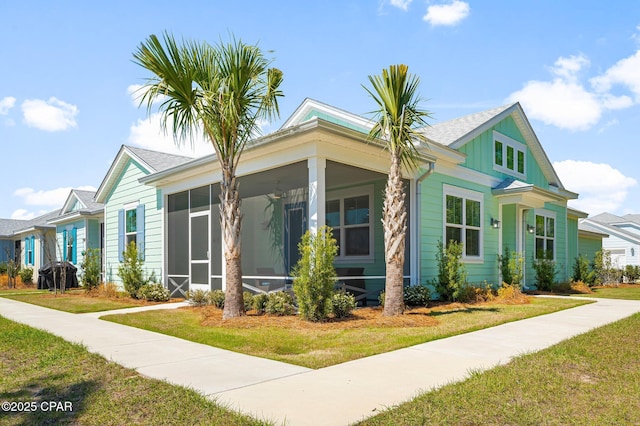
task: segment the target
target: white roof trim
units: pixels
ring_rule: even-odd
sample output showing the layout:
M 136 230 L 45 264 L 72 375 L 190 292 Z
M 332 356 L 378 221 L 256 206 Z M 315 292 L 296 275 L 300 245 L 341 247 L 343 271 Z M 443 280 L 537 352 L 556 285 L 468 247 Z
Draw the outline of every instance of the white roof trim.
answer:
M 109 192 L 117 176 L 122 170 L 124 166 L 125 156 L 137 162 L 149 173 L 155 172 L 155 169 L 153 168 L 130 150 L 127 146 L 122 145 L 119 151 L 111 165 L 105 177 L 96 192 L 95 201 L 99 203 L 104 203 L 107 195 Z
M 285 122 L 281 127 L 280 130 L 300 124 L 305 116 L 313 110 L 317 110 L 327 114 L 333 116 L 337 119 L 350 123 L 356 126 L 371 129 L 375 123 L 363 117 L 318 101 L 306 97 L 303 102 Z

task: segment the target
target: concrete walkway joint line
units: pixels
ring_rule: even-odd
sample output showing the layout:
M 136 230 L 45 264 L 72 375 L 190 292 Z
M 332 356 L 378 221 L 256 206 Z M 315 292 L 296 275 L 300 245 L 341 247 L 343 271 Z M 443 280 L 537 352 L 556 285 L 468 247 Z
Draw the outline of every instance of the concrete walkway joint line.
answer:
M 544 349 L 566 339 L 640 312 L 640 301 L 596 299 L 594 303 L 451 337 L 316 370 L 233 352 L 157 333 L 100 320 L 99 316 L 156 309 L 175 309 L 185 304 L 159 305 L 88 314 L 71 314 L 0 297 L 0 316 L 48 331 L 69 341 L 85 345 L 88 350 L 149 377 L 192 388 L 222 404 L 253 416 L 293 425 L 348 425 L 414 397 L 419 393 L 467 378 L 472 371 L 484 370 L 508 362 L 515 356 Z

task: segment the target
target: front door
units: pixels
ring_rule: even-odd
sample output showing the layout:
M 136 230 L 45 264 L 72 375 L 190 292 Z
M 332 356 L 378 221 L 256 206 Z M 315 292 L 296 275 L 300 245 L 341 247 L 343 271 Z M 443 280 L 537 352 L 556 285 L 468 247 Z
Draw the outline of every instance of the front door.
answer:
M 307 229 L 307 222 L 306 217 L 307 213 L 306 208 L 306 202 L 301 202 L 285 205 L 285 269 L 288 274 L 290 274 L 292 269 L 297 263 L 300 257 L 298 248 L 298 244 Z
M 209 229 L 210 223 L 210 215 L 209 211 L 194 213 L 190 217 L 190 285 L 205 285 L 209 288 L 210 267 L 209 256 L 211 234 Z

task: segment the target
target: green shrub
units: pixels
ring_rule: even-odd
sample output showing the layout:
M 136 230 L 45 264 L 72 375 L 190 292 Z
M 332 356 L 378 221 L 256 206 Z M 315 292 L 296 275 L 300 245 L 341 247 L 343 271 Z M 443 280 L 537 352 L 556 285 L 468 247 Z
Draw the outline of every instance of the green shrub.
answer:
M 83 269 L 82 282 L 84 289 L 88 292 L 97 287 L 100 283 L 100 250 L 93 248 L 82 252 L 83 260 L 80 267 Z
M 200 307 L 210 304 L 210 297 L 209 292 L 201 289 L 195 290 L 189 290 L 186 295 L 187 300 L 190 305 Z
M 356 305 L 355 297 L 351 294 L 343 291 L 339 291 L 334 293 L 331 299 L 332 311 L 333 316 L 340 319 L 345 318 L 351 316 L 352 310 L 356 308 L 357 304 Z
M 557 273 L 556 266 L 556 262 L 550 259 L 545 258 L 543 259 L 534 259 L 533 266 L 535 273 L 535 277 L 538 289 L 545 291 L 551 291 L 555 283 L 555 277 Z
M 139 299 L 150 301 L 159 302 L 167 302 L 170 298 L 170 294 L 169 290 L 165 288 L 160 284 L 146 284 L 141 286 L 138 292 L 137 297 Z
M 588 260 L 585 255 L 580 255 L 574 259 L 572 282 L 581 282 L 585 283 L 589 285 L 594 285 L 596 278 L 596 273 L 591 268 Z
M 259 314 L 261 314 L 265 313 L 265 310 L 268 299 L 268 295 L 263 293 L 261 293 L 253 296 L 252 301 L 252 306 L 255 311 Z
M 284 316 L 285 315 L 293 315 L 295 312 L 295 308 L 293 302 L 293 297 L 288 293 L 281 291 L 279 292 L 269 293 L 267 301 L 265 305 L 265 313 L 272 315 Z
M 626 282 L 635 283 L 637 279 L 638 279 L 640 274 L 639 266 L 637 265 L 626 265 L 625 269 L 624 270 L 624 275 L 628 281 Z
M 123 253 L 124 259 L 118 268 L 118 274 L 122 280 L 126 292 L 133 298 L 137 298 L 138 291 L 146 282 L 144 278 L 142 266 L 144 262 L 139 256 L 136 244 L 132 241 L 126 248 Z
M 597 252 L 596 252 L 592 269 L 595 273 L 595 284 L 601 285 L 612 284 L 617 284 L 619 281 L 619 271 L 615 268 L 612 260 L 610 251 L 603 249 Z
M 253 307 L 253 297 L 252 293 L 248 291 L 244 291 L 243 293 L 243 297 L 244 305 L 245 312 L 251 310 Z
M 461 261 L 463 250 L 463 244 L 452 240 L 444 248 L 442 242 L 438 240 L 436 258 L 438 265 L 438 278 L 432 282 L 439 295 L 443 301 L 458 301 L 459 293 L 466 283 L 466 272 L 464 266 Z
M 27 267 L 23 267 L 25 268 L 20 269 L 18 273 L 23 283 L 32 283 L 33 281 L 33 272 L 34 272 L 33 268 Z
M 385 302 L 385 292 L 383 291 L 381 291 L 378 297 L 378 299 L 380 306 L 384 308 Z
M 300 314 L 303 319 L 311 321 L 322 321 L 326 319 L 331 311 L 332 296 L 334 292 L 336 273 L 333 263 L 337 250 L 337 244 L 334 238 L 330 227 L 323 226 L 314 234 L 307 230 L 298 246 L 300 253 L 300 259 L 294 269 L 292 274 L 294 278 L 293 285 L 293 290 L 296 296 Z
M 2 274 L 6 274 L 8 269 L 7 263 L 3 262 L 1 263 L 0 264 L 0 275 Z
M 422 285 L 416 285 L 414 286 L 410 286 L 404 287 L 404 301 L 406 306 L 415 307 L 421 306 L 426 307 L 431 299 L 431 293 L 430 289 L 426 286 Z
M 498 255 L 499 266 L 500 268 L 503 282 L 504 282 L 510 285 L 515 285 L 521 288 L 522 286 L 523 272 L 524 260 L 521 255 L 515 251 L 509 251 L 508 247 L 505 247 L 504 251 L 504 255 Z
M 224 308 L 225 297 L 225 293 L 223 290 L 218 289 L 211 291 L 209 294 L 209 304 L 210 304 L 217 308 L 222 309 Z

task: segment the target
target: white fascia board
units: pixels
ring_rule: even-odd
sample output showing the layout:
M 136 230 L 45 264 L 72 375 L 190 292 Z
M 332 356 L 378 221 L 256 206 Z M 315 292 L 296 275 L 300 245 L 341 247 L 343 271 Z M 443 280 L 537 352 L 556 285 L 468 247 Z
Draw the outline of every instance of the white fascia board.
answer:
M 358 115 L 324 103 L 314 100 L 310 98 L 306 98 L 294 112 L 283 124 L 280 128 L 280 130 L 300 124 L 303 117 L 305 117 L 310 111 L 315 110 L 319 111 L 336 118 L 360 127 L 371 129 L 376 124 L 372 121 Z
M 595 221 L 588 219 L 583 220 L 590 225 L 602 231 L 610 236 L 614 236 L 624 240 L 638 244 L 640 244 L 640 236 L 635 236 L 629 233 L 618 229 L 614 226 L 605 225 Z

